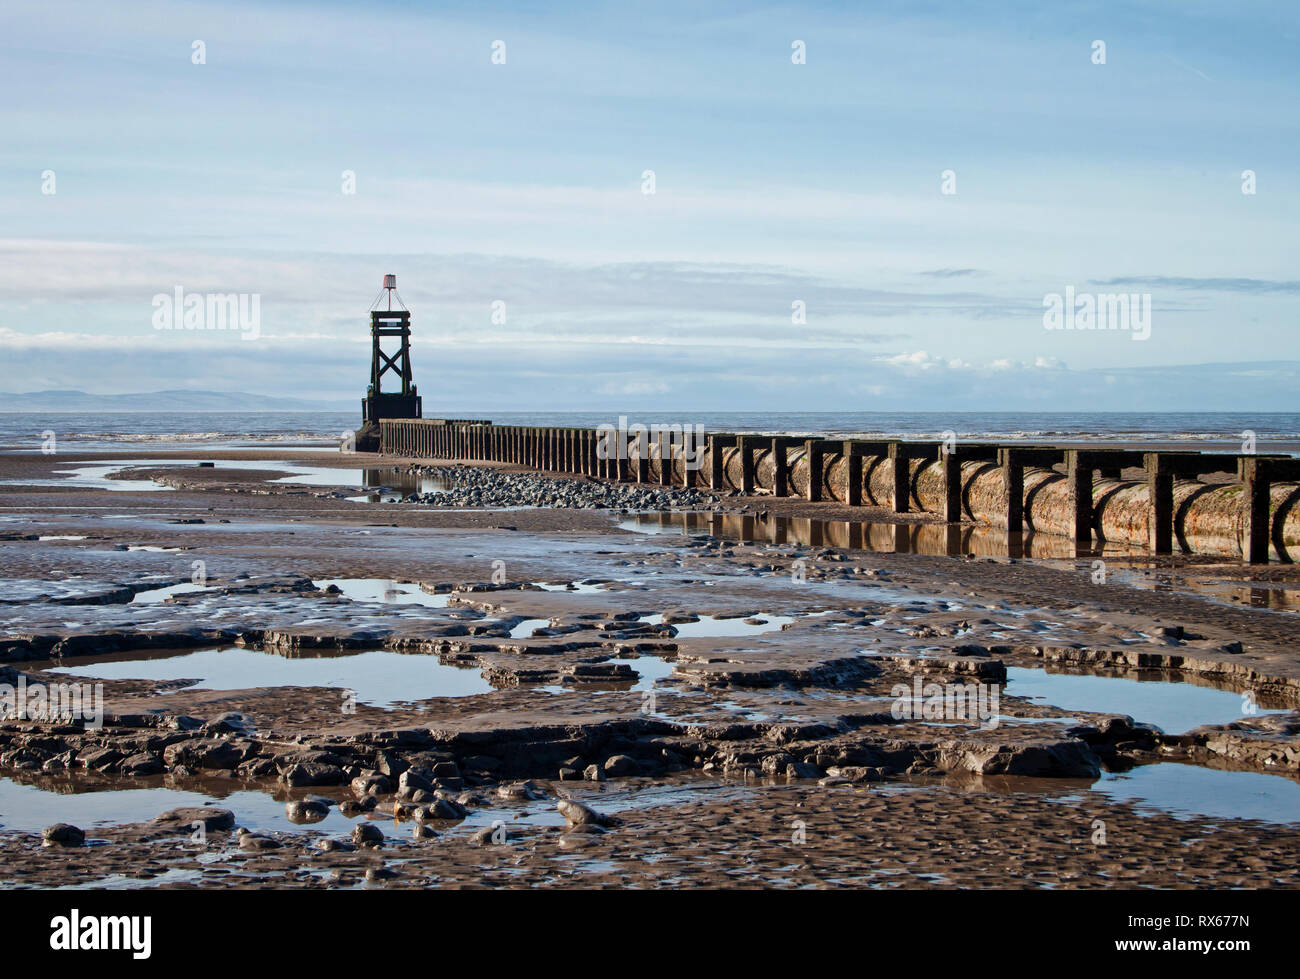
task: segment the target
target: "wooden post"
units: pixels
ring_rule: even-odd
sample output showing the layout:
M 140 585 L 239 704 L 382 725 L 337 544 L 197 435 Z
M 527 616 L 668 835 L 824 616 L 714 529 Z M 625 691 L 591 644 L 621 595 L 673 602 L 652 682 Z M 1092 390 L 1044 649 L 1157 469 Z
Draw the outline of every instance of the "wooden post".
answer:
M 634 440 L 637 448 L 636 471 L 636 483 L 649 483 L 649 444 L 648 431 L 638 431 Z
M 905 447 L 898 440 L 890 443 L 888 451 L 888 457 L 891 462 L 892 478 L 892 508 L 894 513 L 907 513 L 909 509 L 910 485 L 910 465 Z
M 1093 504 L 1093 471 L 1088 457 L 1075 448 L 1067 451 L 1067 481 L 1073 539 L 1078 543 L 1089 543 L 1092 538 Z
M 1250 457 L 1244 457 L 1239 460 L 1242 483 L 1242 518 L 1245 541 L 1245 557 L 1249 564 L 1267 564 L 1269 560 L 1271 502 L 1270 497 L 1270 481 L 1267 461 Z
M 1174 525 L 1173 472 L 1162 464 L 1161 453 L 1153 452 L 1144 455 L 1150 501 L 1150 542 L 1153 553 L 1160 554 L 1172 553 Z
M 709 437 L 710 451 L 710 488 L 715 491 L 723 491 L 725 486 L 724 448 L 727 440 L 720 436 L 715 435 Z
M 805 441 L 805 455 L 807 459 L 808 477 L 808 483 L 807 498 L 809 502 L 820 502 L 822 498 L 822 473 L 823 451 L 820 441 L 813 439 Z
M 759 441 L 755 436 L 742 436 L 738 438 L 737 443 L 740 455 L 741 467 L 741 492 L 748 495 L 753 493 L 755 487 L 754 470 L 754 455 L 756 443 Z
M 960 523 L 962 516 L 962 460 L 956 448 L 944 453 L 942 461 L 945 485 L 944 519 L 949 523 Z
M 1024 473 L 1023 466 L 1016 456 L 1014 449 L 1004 448 L 999 450 L 999 460 L 1001 467 L 1005 510 L 1007 515 L 1007 530 L 1009 534 L 1021 534 L 1023 529 Z
M 862 506 L 862 488 L 863 464 L 862 447 L 852 440 L 845 440 L 843 444 L 843 453 L 846 460 L 847 478 L 848 482 L 846 495 L 847 505 L 852 506 Z
M 778 437 L 772 439 L 771 444 L 774 465 L 773 494 L 777 497 L 786 497 L 788 493 L 787 446 L 785 439 Z

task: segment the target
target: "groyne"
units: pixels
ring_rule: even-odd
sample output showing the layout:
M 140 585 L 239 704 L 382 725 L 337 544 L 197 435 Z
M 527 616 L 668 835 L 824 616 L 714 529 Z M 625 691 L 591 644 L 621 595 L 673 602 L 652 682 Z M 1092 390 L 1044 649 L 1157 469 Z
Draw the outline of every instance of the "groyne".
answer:
M 378 451 L 383 455 L 421 460 L 497 461 L 545 471 L 574 473 L 612 480 L 705 487 L 715 490 L 885 508 L 895 513 L 923 512 L 953 524 L 972 520 L 1017 535 L 1028 531 L 1058 535 L 1087 546 L 1095 540 L 1147 547 L 1156 554 L 1181 552 L 1241 558 L 1253 563 L 1294 560 L 1300 553 L 1300 460 L 1281 456 L 1084 448 L 1011 444 L 886 440 L 831 440 L 762 435 L 710 433 L 694 440 L 688 432 L 498 426 L 485 421 L 403 419 L 379 421 Z

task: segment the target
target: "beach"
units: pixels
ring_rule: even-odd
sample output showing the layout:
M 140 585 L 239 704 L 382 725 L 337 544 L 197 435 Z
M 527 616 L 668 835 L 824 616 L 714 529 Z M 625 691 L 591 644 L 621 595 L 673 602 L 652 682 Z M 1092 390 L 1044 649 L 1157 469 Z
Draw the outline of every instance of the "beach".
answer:
M 487 886 L 780 887 L 1294 887 L 1300 826 L 1300 678 L 1295 567 L 1124 549 L 1084 555 L 1048 542 L 1017 557 L 973 531 L 955 548 L 927 545 L 935 516 L 735 494 L 638 496 L 661 510 L 601 507 L 590 478 L 483 463 L 479 483 L 504 487 L 487 507 L 392 501 L 438 495 L 457 460 L 417 465 L 288 440 L 276 445 L 194 444 L 0 454 L 0 648 L 10 686 L 102 685 L 103 725 L 13 718 L 0 725 L 0 843 L 8 886 L 319 887 Z M 539 478 L 572 506 L 509 505 Z M 42 839 L 59 822 L 75 826 L 89 846 Z

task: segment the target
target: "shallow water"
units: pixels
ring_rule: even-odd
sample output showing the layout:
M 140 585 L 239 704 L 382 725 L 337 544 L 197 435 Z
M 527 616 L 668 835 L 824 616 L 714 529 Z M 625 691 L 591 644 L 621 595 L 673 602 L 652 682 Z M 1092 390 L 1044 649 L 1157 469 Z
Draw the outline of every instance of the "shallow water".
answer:
M 139 592 L 132 598 L 132 604 L 151 604 L 163 602 L 173 595 L 210 591 L 210 588 L 187 582 Z
M 317 588 L 324 589 L 332 585 L 338 587 L 344 597 L 352 601 L 388 604 L 412 604 L 435 608 L 445 608 L 449 606 L 450 593 L 432 594 L 423 591 L 418 583 L 400 583 L 389 579 L 369 578 L 325 578 L 312 581 Z
M 0 779 L 0 826 L 9 831 L 37 832 L 54 822 L 68 822 L 83 828 L 145 822 L 172 808 L 210 805 L 234 811 L 238 825 L 261 831 L 307 828 L 344 833 L 349 832 L 353 822 L 334 807 L 323 821 L 299 826 L 287 820 L 284 801 L 278 801 L 268 793 L 252 790 L 242 790 L 223 795 L 163 786 L 142 786 L 134 788 L 85 790 L 86 784 L 64 777 L 41 783 L 51 788 L 16 782 L 8 778 Z M 324 790 L 310 790 L 318 795 Z
M 697 622 L 670 623 L 679 638 L 712 638 L 747 637 L 780 630 L 786 625 L 794 621 L 794 617 L 760 613 L 755 616 L 750 616 L 743 618 L 720 618 L 709 616 L 701 616 Z M 663 614 L 657 614 L 641 618 L 641 622 L 653 625 L 661 625 L 663 621 Z M 746 618 L 762 619 L 761 623 L 747 623 Z
M 194 689 L 233 690 L 278 686 L 331 687 L 353 692 L 357 701 L 383 708 L 434 697 L 461 697 L 493 692 L 478 668 L 463 668 L 441 664 L 436 656 L 425 654 L 402 654 L 385 650 L 357 652 L 309 652 L 292 658 L 237 646 L 192 651 L 155 653 L 143 652 L 107 656 L 67 658 L 43 667 L 59 673 L 104 679 L 139 679 L 157 681 L 192 679 Z
M 1079 675 L 1008 666 L 1005 693 L 1067 710 L 1130 715 L 1137 721 L 1154 724 L 1167 734 L 1180 734 L 1203 725 L 1228 723 L 1253 714 L 1286 712 L 1252 707 L 1243 694 L 1164 679 L 1141 680 L 1097 675 Z
M 1140 766 L 1124 773 L 1107 773 L 1091 788 L 1118 801 L 1134 801 L 1179 816 L 1198 815 L 1229 818 L 1248 818 L 1277 823 L 1300 823 L 1300 784 L 1284 777 L 1247 772 L 1225 771 L 1172 762 Z
M 1080 545 L 1065 537 L 1047 534 L 1014 534 L 981 525 L 916 524 L 912 525 L 773 516 L 671 511 L 632 513 L 619 521 L 619 528 L 642 533 L 670 533 L 682 535 L 705 535 L 724 540 L 748 543 L 787 544 L 810 547 L 833 547 L 871 552 L 947 556 L 971 554 L 988 557 L 1067 558 L 1141 553 L 1141 549 L 1111 542 Z

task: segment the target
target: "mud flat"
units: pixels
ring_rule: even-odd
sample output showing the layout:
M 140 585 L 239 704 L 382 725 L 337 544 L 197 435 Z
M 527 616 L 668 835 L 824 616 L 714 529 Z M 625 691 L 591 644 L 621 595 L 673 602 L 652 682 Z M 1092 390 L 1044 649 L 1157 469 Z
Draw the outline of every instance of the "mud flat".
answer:
M 0 455 L 0 681 L 27 690 L 100 685 L 103 727 L 64 718 L 11 718 L 0 723 L 0 879 L 8 886 L 174 887 L 627 886 L 935 887 L 1296 886 L 1300 816 L 1300 621 L 1289 602 L 1232 601 L 1233 589 L 1295 595 L 1293 565 L 1259 567 L 1118 552 L 1025 559 L 964 548 L 933 554 L 880 546 L 873 534 L 815 535 L 799 500 L 646 496 L 653 508 L 706 507 L 698 522 L 594 505 L 591 491 L 550 485 L 542 507 L 527 474 L 499 465 L 456 476 L 457 506 L 436 505 L 440 475 L 332 455 L 201 449 L 165 457 Z M 856 517 L 894 528 L 887 513 L 859 507 Z

